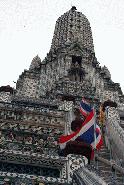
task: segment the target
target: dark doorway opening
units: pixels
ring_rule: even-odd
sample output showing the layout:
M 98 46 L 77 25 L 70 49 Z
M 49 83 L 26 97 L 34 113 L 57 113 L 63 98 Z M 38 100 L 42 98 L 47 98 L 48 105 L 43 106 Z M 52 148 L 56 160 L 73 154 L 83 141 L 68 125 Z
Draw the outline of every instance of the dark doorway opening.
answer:
M 78 63 L 78 64 L 81 68 L 82 57 L 80 56 L 74 56 L 73 54 L 72 58 L 72 62 L 73 64 Z

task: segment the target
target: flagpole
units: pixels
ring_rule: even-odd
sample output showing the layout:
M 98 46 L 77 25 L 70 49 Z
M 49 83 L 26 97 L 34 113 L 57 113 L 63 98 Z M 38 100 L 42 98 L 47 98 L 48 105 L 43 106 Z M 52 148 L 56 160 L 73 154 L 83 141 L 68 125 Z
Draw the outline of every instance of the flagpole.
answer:
M 94 150 L 93 148 L 94 152 L 94 157 L 96 153 L 96 115 L 95 106 L 94 104 L 93 108 L 95 120 L 94 121 Z M 94 165 L 96 166 L 95 156 L 94 158 L 93 162 L 94 160 Z M 92 102 L 95 103 L 93 102 L 94 98 L 92 95 L 92 97 Z
M 96 117 L 95 104 L 93 107 L 95 120 L 94 123 L 94 152 L 96 149 Z M 94 98 L 92 95 L 92 97 L 92 102 L 95 103 L 93 102 Z
M 95 111 L 94 114 L 95 115 L 94 118 L 95 116 L 94 129 L 94 150 L 96 150 L 96 113 Z M 95 109 L 94 107 L 94 112 L 95 110 Z

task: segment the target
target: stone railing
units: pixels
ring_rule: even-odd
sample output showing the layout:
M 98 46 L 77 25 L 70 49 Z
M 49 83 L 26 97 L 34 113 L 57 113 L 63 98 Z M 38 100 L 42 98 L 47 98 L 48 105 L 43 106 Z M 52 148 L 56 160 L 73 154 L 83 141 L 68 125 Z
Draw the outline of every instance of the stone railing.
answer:
M 3 184 L 8 183 L 11 185 L 15 184 L 14 185 L 24 184 L 27 185 L 31 184 L 30 185 L 42 184 L 43 185 L 49 185 L 49 184 L 53 185 L 57 184 L 58 185 L 68 185 L 67 180 L 60 178 L 48 177 L 40 176 L 32 175 L 24 174 L 14 173 L 4 172 L 0 171 L 0 180 L 1 178 L 0 182 L 5 183 Z
M 31 173 L 33 177 L 35 173 L 35 178 L 41 178 L 41 182 L 47 181 L 48 182 L 51 184 L 52 184 L 52 178 L 55 183 L 55 184 L 64 183 L 66 184 L 67 180 L 68 182 L 68 177 L 66 169 L 68 163 L 68 159 L 64 157 L 61 157 L 53 155 L 47 155 L 35 153 L 25 152 L 10 150 L 6 150 L 1 149 L 0 152 L 0 162 L 1 160 L 0 166 L 1 172 L 3 171 L 10 172 L 5 174 L 7 177 L 9 173 L 11 177 L 15 177 L 11 174 L 14 173 L 19 173 L 17 174 L 16 175 L 18 181 L 18 178 L 21 178 L 20 174 L 25 174 L 25 178 L 31 175 Z M 21 169 L 17 167 L 21 165 Z M 0 178 L 2 175 L 3 174 L 0 174 Z M 26 183 L 26 185 L 30 184 L 28 183 Z M 43 176 L 43 179 L 40 177 Z M 26 169 L 25 167 L 26 164 Z
M 110 166 L 111 167 L 111 171 L 115 171 L 121 174 L 122 174 L 123 178 L 124 176 L 124 168 L 120 167 L 122 166 L 117 165 L 115 161 L 114 160 L 110 160 L 110 161 L 102 157 L 100 157 L 97 155 L 95 155 L 95 161 L 98 161 L 105 164 L 106 166 Z
M 52 166 L 51 165 L 58 167 L 62 166 L 63 165 L 64 165 L 67 160 L 65 157 L 61 157 L 55 154 L 51 155 L 45 154 L 41 154 L 30 152 L 26 152 L 14 150 L 0 149 L 0 160 L 3 161 L 7 161 L 11 162 L 16 161 L 17 163 L 24 164 L 22 163 L 26 164 L 35 165 L 33 164 L 37 165 L 36 164 L 40 166 L 42 166 L 44 164 L 48 166 L 48 165 Z
M 121 159 L 123 162 L 124 158 L 124 150 L 123 152 L 124 146 L 124 131 L 120 126 L 119 124 L 120 122 L 119 114 L 117 109 L 113 108 L 109 108 L 106 110 L 107 114 L 106 129 L 106 133 L 107 137 L 106 137 L 108 141 L 107 143 L 109 143 L 106 145 L 109 145 L 109 149 L 111 149 L 112 155 L 112 157 L 116 160 Z
M 99 185 L 107 185 L 105 181 L 104 183 L 104 180 L 99 177 L 99 176 L 94 173 L 89 171 L 89 170 L 85 168 L 82 168 L 80 169 L 76 172 L 73 174 L 73 184 L 76 185 L 81 185 L 83 184 L 88 185 L 92 184 Z
M 58 100 L 57 99 L 53 99 L 45 97 L 39 98 L 35 98 L 31 97 L 33 98 L 23 96 L 15 95 L 17 96 L 14 95 L 12 99 L 13 104 L 14 103 L 18 103 L 27 104 L 27 106 L 30 105 L 37 105 L 35 106 L 40 105 L 40 106 L 43 105 L 48 105 L 48 107 L 52 107 L 52 109 L 55 105 L 55 108 L 58 104 Z

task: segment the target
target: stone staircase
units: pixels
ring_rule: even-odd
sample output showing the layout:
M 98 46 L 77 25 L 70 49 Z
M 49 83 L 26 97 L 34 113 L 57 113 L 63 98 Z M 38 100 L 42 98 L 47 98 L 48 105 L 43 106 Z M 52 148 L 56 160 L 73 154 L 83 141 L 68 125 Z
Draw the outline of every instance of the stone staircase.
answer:
M 124 185 L 124 178 L 122 174 L 118 172 L 115 172 L 110 165 L 108 165 L 100 161 L 96 160 L 95 160 L 93 161 L 92 161 L 90 165 L 87 166 L 87 167 L 89 170 L 94 172 L 99 176 L 109 185 L 114 185 L 112 184 L 119 185 Z M 106 145 L 103 145 L 100 151 L 97 153 L 99 157 L 101 157 L 109 161 L 110 161 L 110 151 L 104 146 Z

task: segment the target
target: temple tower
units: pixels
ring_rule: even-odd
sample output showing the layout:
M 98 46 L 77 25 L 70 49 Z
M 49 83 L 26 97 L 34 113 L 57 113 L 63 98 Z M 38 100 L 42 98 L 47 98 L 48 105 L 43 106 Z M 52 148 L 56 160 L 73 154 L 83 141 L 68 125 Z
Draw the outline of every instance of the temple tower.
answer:
M 61 47 L 78 41 L 83 47 L 93 52 L 94 50 L 92 35 L 90 24 L 88 20 L 85 15 L 84 15 L 80 12 L 76 11 L 76 7 L 73 6 L 70 10 L 63 15 L 57 19 L 55 27 L 54 35 L 52 41 L 51 50 L 58 49 L 56 48 L 61 48 Z

